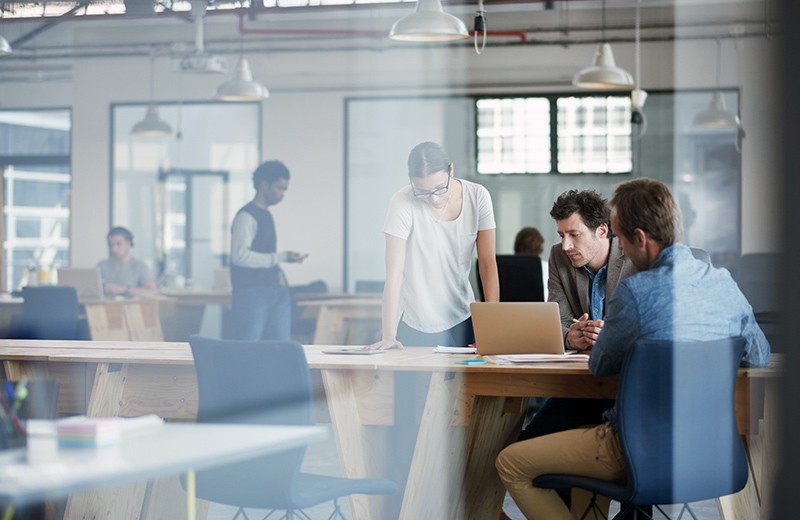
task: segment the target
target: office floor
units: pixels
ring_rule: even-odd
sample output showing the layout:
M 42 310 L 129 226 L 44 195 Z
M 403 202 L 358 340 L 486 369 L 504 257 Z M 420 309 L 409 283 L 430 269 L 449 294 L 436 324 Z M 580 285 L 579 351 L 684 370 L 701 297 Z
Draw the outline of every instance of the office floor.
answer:
M 303 469 L 310 472 L 333 475 L 340 474 L 339 465 L 334 442 L 332 439 L 309 446 L 304 463 Z M 691 504 L 692 508 L 698 520 L 720 520 L 715 500 L 710 500 Z M 209 509 L 208 520 L 231 520 L 236 512 L 236 508 L 212 503 Z M 332 511 L 332 504 L 328 502 L 304 511 L 314 520 L 327 519 Z M 510 496 L 506 495 L 504 503 L 504 510 L 512 520 L 525 520 L 525 518 L 517 508 Z M 261 519 L 266 515 L 266 511 L 247 510 L 248 517 L 252 520 Z M 671 517 L 677 517 L 679 506 L 668 506 L 664 508 Z M 350 518 L 348 501 L 345 499 L 339 502 L 346 517 Z M 612 502 L 611 509 L 611 518 L 618 510 L 618 504 Z M 657 520 L 663 517 L 656 515 Z M 378 520 L 393 520 L 391 519 L 374 519 Z

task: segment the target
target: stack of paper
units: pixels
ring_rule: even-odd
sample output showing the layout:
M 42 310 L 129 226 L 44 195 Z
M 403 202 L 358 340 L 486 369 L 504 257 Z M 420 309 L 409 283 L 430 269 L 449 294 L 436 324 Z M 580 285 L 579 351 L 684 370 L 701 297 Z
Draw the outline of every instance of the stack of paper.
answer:
M 96 447 L 117 444 L 121 437 L 121 428 L 119 418 L 88 418 L 84 416 L 79 416 L 58 421 L 56 428 L 58 436 L 59 446 L 66 447 Z
M 96 447 L 113 445 L 119 442 L 122 434 L 127 434 L 163 425 L 163 419 L 155 415 L 152 414 L 134 418 L 89 418 L 85 416 L 79 416 L 63 419 L 56 422 L 56 430 L 58 437 L 59 445 L 63 447 Z
M 437 345 L 433 350 L 434 353 L 462 354 L 474 354 L 478 352 L 475 347 L 464 346 L 460 347 L 447 346 Z
M 578 354 L 573 351 L 569 351 L 564 354 L 524 354 L 504 355 L 484 356 L 491 362 L 497 364 L 532 363 L 551 362 L 588 362 L 589 354 Z

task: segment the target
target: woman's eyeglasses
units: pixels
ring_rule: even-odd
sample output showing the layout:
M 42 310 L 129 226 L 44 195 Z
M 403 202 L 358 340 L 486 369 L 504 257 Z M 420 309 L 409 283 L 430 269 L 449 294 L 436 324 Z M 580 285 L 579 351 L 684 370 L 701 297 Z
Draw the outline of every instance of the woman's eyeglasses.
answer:
M 412 181 L 411 184 L 412 192 L 415 197 L 420 198 L 427 198 L 433 196 L 439 196 L 445 194 L 449 188 L 449 184 L 451 176 L 448 174 L 446 184 L 443 186 L 438 187 L 433 190 L 423 192 L 417 191 Z

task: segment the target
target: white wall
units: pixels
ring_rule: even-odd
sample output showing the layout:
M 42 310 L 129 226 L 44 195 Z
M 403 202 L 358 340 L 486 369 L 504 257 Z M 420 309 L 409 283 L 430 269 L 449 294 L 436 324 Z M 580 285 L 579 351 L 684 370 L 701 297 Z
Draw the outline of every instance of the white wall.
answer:
M 293 284 L 323 278 L 333 291 L 341 288 L 343 266 L 344 178 L 344 99 L 349 96 L 467 92 L 552 91 L 567 87 L 573 73 L 589 63 L 594 45 L 489 47 L 478 57 L 470 46 L 401 47 L 382 43 L 369 50 L 369 41 L 360 50 L 329 52 L 272 52 L 249 56 L 255 77 L 270 87 L 272 96 L 263 103 L 263 159 L 282 159 L 294 174 L 286 200 L 275 209 L 280 247 L 309 252 L 307 263 L 286 269 Z M 140 57 L 84 58 L 74 61 L 72 83 L 3 83 L 0 87 L 0 107 L 71 107 L 73 111 L 73 174 L 71 262 L 76 266 L 91 265 L 106 255 L 104 237 L 109 225 L 109 104 L 116 102 L 148 100 L 148 59 Z M 743 120 L 747 133 L 743 150 L 742 251 L 777 250 L 779 244 L 771 231 L 777 229 L 777 174 L 773 158 L 775 108 L 770 91 L 772 41 L 762 38 L 747 38 L 740 41 L 739 73 L 732 43 L 724 44 L 722 86 L 736 86 L 741 78 Z M 642 86 L 647 89 L 693 88 L 714 86 L 716 53 L 714 40 L 696 40 L 679 43 L 645 43 L 642 52 Z M 207 99 L 224 77 L 173 72 L 174 63 L 164 57 L 156 62 L 156 98 L 162 100 Z M 75 24 L 75 42 L 91 41 L 107 35 L 88 24 Z M 617 64 L 633 70 L 633 46 L 614 43 Z

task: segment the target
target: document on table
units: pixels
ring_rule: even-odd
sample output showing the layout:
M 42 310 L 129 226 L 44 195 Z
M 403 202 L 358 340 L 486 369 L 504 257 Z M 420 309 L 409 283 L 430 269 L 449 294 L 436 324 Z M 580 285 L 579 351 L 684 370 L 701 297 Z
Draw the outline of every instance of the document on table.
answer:
M 476 354 L 477 352 L 476 347 L 462 346 L 458 347 L 437 345 L 433 350 L 434 353 L 459 354 Z
M 337 354 L 360 355 L 370 355 L 384 352 L 381 350 L 373 349 L 369 349 L 366 347 L 343 347 L 339 348 L 322 349 L 322 352 L 326 354 Z
M 546 362 L 587 362 L 589 358 L 589 354 L 581 354 L 574 351 L 569 351 L 563 354 L 524 354 L 504 355 L 484 356 L 491 362 L 497 364 L 539 363 Z

